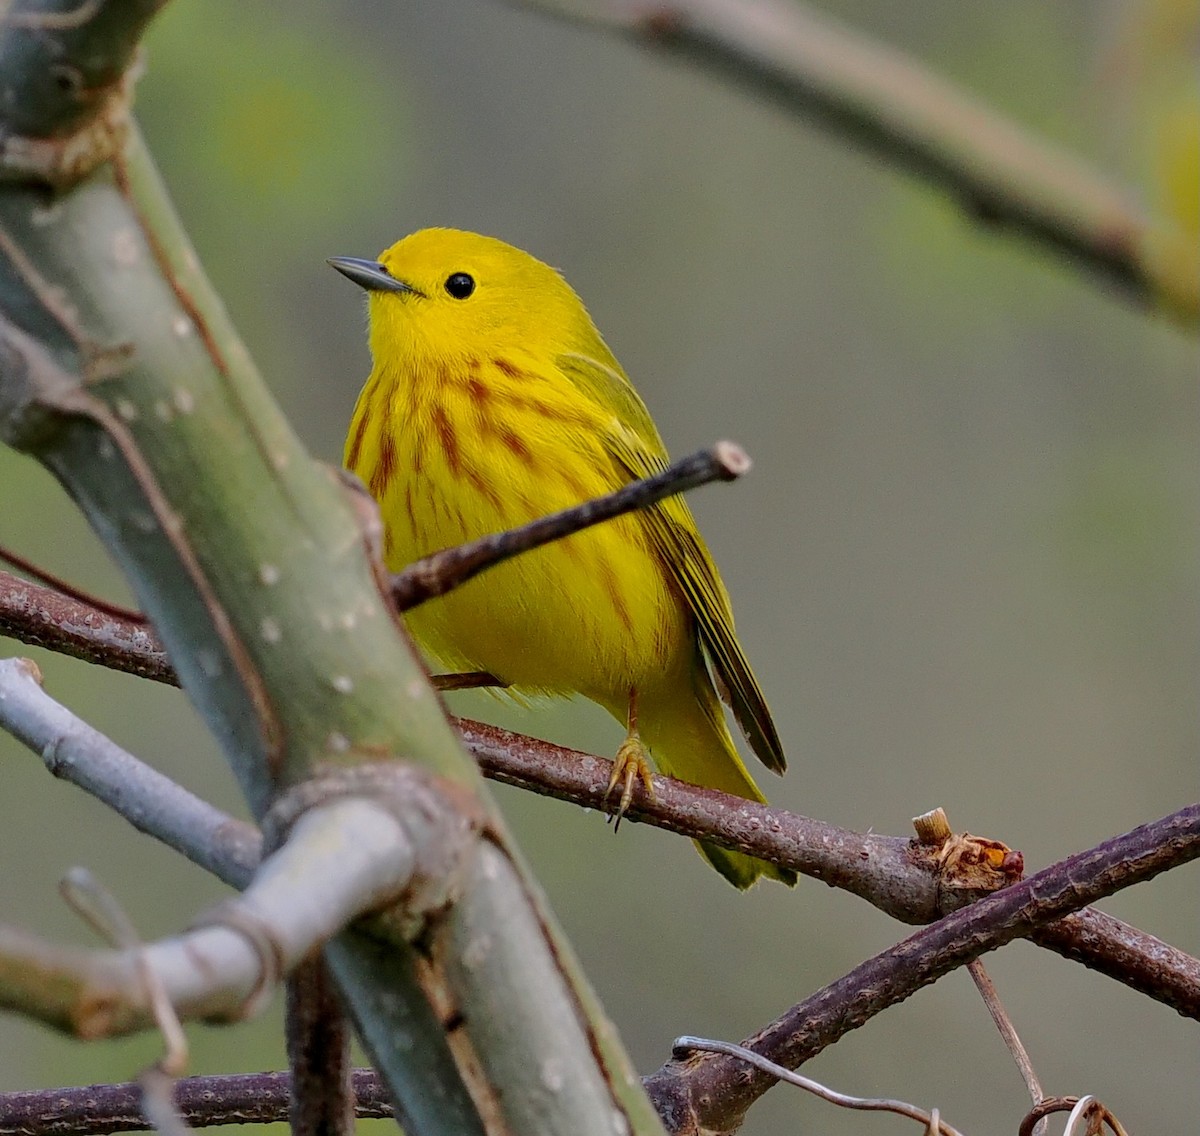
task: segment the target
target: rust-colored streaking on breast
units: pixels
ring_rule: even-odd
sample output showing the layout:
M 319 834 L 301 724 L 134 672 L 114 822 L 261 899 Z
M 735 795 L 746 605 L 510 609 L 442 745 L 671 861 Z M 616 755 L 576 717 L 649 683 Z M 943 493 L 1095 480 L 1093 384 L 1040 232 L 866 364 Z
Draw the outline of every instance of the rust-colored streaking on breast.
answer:
M 491 399 L 492 391 L 488 386 L 478 375 L 477 370 L 469 376 L 464 384 L 467 395 L 479 408 L 483 408 Z
M 457 436 L 445 408 L 441 406 L 435 406 L 431 415 L 437 438 L 445 455 L 451 473 L 457 477 L 462 475 L 462 459 Z
M 468 479 L 475 490 L 488 501 L 491 507 L 499 513 L 502 508 L 502 503 L 500 497 L 493 486 L 481 472 L 476 467 L 468 467 L 467 472 Z
M 514 456 L 528 465 L 533 466 L 533 456 L 525 440 L 510 427 L 502 427 L 499 431 L 500 441 Z
M 628 633 L 632 634 L 634 630 L 633 622 L 621 590 L 619 578 L 611 562 L 606 558 L 601 558 L 598 563 L 600 577 L 606 592 L 611 600 L 615 612 Z
M 396 463 L 396 452 L 395 443 L 391 432 L 384 430 L 381 434 L 379 459 L 371 475 L 369 486 L 372 495 L 377 500 L 381 500 L 395 471 Z
M 493 358 L 493 365 L 503 374 L 509 378 L 515 380 L 523 378 L 528 378 L 528 374 L 511 362 L 501 357 Z
M 363 412 L 359 415 L 346 459 L 346 467 L 352 470 L 357 469 L 361 450 L 364 439 L 369 417 L 368 407 L 364 407 Z
M 422 540 L 422 535 L 415 510 L 413 486 L 410 480 L 405 487 L 405 507 L 414 539 L 419 545 Z M 388 526 L 388 534 L 391 535 L 392 526 Z

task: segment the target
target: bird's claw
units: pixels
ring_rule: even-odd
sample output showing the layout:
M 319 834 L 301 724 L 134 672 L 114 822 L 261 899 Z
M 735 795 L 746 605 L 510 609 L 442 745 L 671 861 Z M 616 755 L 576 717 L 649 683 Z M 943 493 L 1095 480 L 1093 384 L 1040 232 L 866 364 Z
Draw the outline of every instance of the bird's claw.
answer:
M 617 805 L 609 814 L 609 820 L 614 823 L 614 833 L 618 828 L 632 801 L 635 785 L 640 782 L 648 798 L 652 801 L 655 797 L 652 779 L 652 771 L 645 746 L 635 733 L 627 737 L 618 750 L 613 762 L 610 776 L 603 800 L 607 804 L 615 789 L 620 783 L 621 792 Z

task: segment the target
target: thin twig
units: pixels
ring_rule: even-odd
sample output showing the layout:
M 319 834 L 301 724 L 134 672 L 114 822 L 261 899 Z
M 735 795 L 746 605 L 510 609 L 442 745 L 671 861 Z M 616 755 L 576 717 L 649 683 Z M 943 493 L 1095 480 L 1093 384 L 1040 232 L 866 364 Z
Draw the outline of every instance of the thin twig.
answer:
M 60 883 L 60 893 L 71 908 L 85 920 L 109 945 L 119 949 L 132 950 L 142 947 L 142 941 L 130 917 L 116 898 L 89 869 L 76 867 L 70 870 Z M 174 1006 L 168 997 L 162 981 L 143 951 L 138 958 L 138 968 L 142 976 L 146 1002 L 150 1005 L 157 1026 L 164 1039 L 166 1051 L 158 1066 L 164 1076 L 173 1081 L 186 1070 L 189 1051 L 187 1039 Z
M 1021 128 L 979 99 L 892 47 L 879 43 L 794 0 L 666 0 L 634 4 L 626 0 L 508 0 L 519 6 L 630 39 L 651 49 L 669 51 L 845 137 L 944 190 L 974 220 L 1030 240 L 1107 281 L 1113 281 L 1137 299 L 1194 328 L 1200 321 L 1200 266 L 1195 241 L 1168 218 L 1147 218 L 1127 194 L 1080 160 Z
M 1033 1105 L 1037 1105 L 1044 1097 L 1044 1092 L 1031 1060 L 1000 998 L 997 990 L 981 960 L 977 959 L 967 964 L 967 969 L 1015 1063 L 1025 1084 Z M 1035 1130 L 1034 1136 L 1039 1136 L 1044 1127 Z
M 962 1136 L 959 1131 L 941 1119 L 936 1110 L 928 1112 L 908 1103 L 896 1099 L 855 1097 L 832 1090 L 818 1082 L 787 1069 L 742 1046 L 722 1041 L 682 1035 L 673 1042 L 673 1056 L 682 1060 L 691 1050 L 722 1054 L 745 1062 L 774 1078 L 800 1088 L 831 1104 L 853 1110 L 890 1112 L 917 1121 L 926 1127 L 926 1131 L 941 1136 Z
M 69 905 L 113 947 L 137 952 L 137 967 L 142 979 L 145 1000 L 149 1005 L 166 1047 L 163 1057 L 143 1070 L 138 1079 L 141 1111 L 148 1124 L 163 1136 L 186 1136 L 188 1129 L 175 1104 L 174 1089 L 176 1081 L 187 1069 L 189 1048 L 177 1011 L 167 992 L 165 984 L 146 951 L 138 950 L 143 945 L 132 920 L 116 898 L 88 869 L 75 867 L 60 882 L 60 892 Z
M 535 520 L 516 529 L 495 534 L 427 556 L 392 577 L 390 592 L 397 609 L 405 611 L 452 590 L 486 569 L 518 555 L 629 512 L 650 507 L 665 498 L 718 480 L 734 480 L 750 469 L 750 461 L 744 451 L 732 442 L 720 441 L 712 447 L 676 461 L 658 474 L 633 482 L 608 495 Z
M 1070 1112 L 1063 1136 L 1079 1136 L 1071 1131 L 1075 1123 L 1081 1116 L 1089 1113 L 1098 1114 L 1100 1120 L 1117 1136 L 1127 1136 L 1126 1130 L 1114 1114 L 1092 1095 L 1081 1097 L 1069 1096 L 1046 1098 L 1034 1107 L 1023 1119 L 1018 1130 L 1018 1136 L 1033 1136 L 1036 1126 L 1053 1113 Z
M 976 958 L 967 964 L 967 969 L 991 1017 L 1016 1064 L 1034 1105 L 1043 1099 L 1044 1093 L 1029 1056 L 1017 1032 L 981 959 Z M 955 837 L 944 809 L 940 807 L 912 819 L 919 843 L 937 851 L 943 860 L 955 854 Z M 1045 1126 L 1041 1125 L 1035 1136 L 1041 1136 Z

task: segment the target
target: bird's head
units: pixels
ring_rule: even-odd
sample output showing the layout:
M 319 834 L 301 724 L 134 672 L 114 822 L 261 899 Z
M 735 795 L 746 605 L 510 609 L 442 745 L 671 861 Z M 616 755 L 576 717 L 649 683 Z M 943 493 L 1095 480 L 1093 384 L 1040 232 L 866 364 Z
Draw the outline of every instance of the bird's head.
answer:
M 457 230 L 437 228 L 417 231 L 388 248 L 376 261 L 347 257 L 330 257 L 329 264 L 368 291 L 371 349 L 377 365 L 408 358 L 419 365 L 430 362 L 449 364 L 461 359 L 504 353 L 537 357 L 572 352 L 594 353 L 601 341 L 582 302 L 557 271 L 523 251 L 494 238 Z

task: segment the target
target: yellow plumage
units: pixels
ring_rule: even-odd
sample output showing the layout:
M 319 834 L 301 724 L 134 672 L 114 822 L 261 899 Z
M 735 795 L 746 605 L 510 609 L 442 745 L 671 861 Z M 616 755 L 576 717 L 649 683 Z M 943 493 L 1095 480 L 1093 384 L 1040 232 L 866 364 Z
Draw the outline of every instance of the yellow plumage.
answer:
M 493 238 L 433 228 L 402 239 L 375 262 L 336 257 L 331 264 L 368 289 L 373 370 L 358 400 L 347 440 L 344 463 L 367 483 L 382 509 L 387 564 L 394 572 L 423 555 L 578 504 L 663 468 L 668 457 L 650 416 L 577 297 L 557 272 L 527 254 Z M 733 746 L 705 659 L 710 661 L 753 748 L 769 767 L 781 773 L 785 761 L 767 708 L 735 636 L 728 597 L 685 503 L 674 497 L 653 508 L 618 518 L 507 562 L 405 615 L 410 631 L 425 650 L 453 669 L 488 671 L 519 691 L 588 697 L 631 727 L 622 755 L 631 763 L 627 775 L 641 772 L 641 739 L 662 772 L 754 800 L 763 799 Z M 700 844 L 702 853 L 736 886 L 747 887 L 763 872 L 791 883 L 792 874 L 738 853 Z

